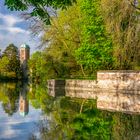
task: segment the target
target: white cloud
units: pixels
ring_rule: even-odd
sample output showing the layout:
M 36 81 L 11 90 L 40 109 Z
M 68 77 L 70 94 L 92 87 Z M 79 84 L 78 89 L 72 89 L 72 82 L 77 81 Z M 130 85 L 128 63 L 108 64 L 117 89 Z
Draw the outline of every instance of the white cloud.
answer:
M 29 34 L 29 31 L 23 30 L 22 28 L 14 27 L 10 27 L 6 29 L 12 33 L 20 33 Z
M 36 39 L 31 36 L 31 32 L 30 34 L 29 30 L 25 29 L 25 27 L 19 26 L 21 27 L 17 26 L 17 23 L 22 23 L 22 24 L 26 21 L 24 21 L 17 16 L 8 14 L 4 15 L 5 14 L 0 13 L 0 49 L 3 49 L 11 43 L 13 43 L 18 47 L 23 43 L 24 43 L 28 44 L 31 48 L 31 53 L 33 52 L 39 43 L 38 44 L 39 40 L 37 37 Z
M 16 23 L 19 23 L 23 21 L 23 20 L 17 17 L 18 16 L 11 15 L 7 15 L 9 14 L 5 15 L 1 13 L 0 14 L 0 19 L 3 20 L 4 24 L 7 26 L 13 27 Z
M 4 31 L 11 32 L 13 34 L 22 33 L 26 34 L 30 34 L 30 32 L 21 28 L 17 27 L 7 27 L 3 25 L 0 25 L 0 31 Z
M 20 33 L 24 33 L 25 35 L 25 33 L 29 34 L 29 32 L 24 29 L 23 29 L 19 27 L 14 26 L 18 23 L 23 22 L 23 20 L 18 17 L 14 15 L 7 15 L 9 14 L 5 15 L 1 13 L 0 14 L 0 18 L 2 22 L 0 24 L 0 31 L 3 31 L 1 30 L 6 31 L 13 33 L 14 34 Z

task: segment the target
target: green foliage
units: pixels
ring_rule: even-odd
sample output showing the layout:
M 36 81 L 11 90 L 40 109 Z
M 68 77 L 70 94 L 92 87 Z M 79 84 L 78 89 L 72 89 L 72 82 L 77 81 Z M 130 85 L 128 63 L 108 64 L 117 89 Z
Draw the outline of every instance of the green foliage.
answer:
M 139 70 L 140 64 L 139 29 L 139 12 L 140 8 L 139 0 L 127 0 L 113 0 L 109 1 L 103 0 L 49 0 L 5 0 L 5 4 L 12 10 L 22 10 L 22 11 L 30 9 L 30 14 L 38 18 L 46 24 L 51 26 L 45 26 L 42 42 L 47 42 L 47 47 L 40 53 L 41 57 L 40 59 L 37 55 L 32 58 L 35 63 L 35 69 L 33 73 L 34 77 L 36 76 L 37 81 L 43 77 L 44 79 L 53 78 L 79 78 L 83 76 L 85 77 L 95 77 L 95 71 L 105 69 L 105 70 L 118 69 L 135 69 Z M 48 11 L 52 9 L 50 8 L 57 9 L 57 16 L 50 16 L 52 13 Z
M 62 70 L 61 66 L 62 67 L 61 63 L 53 58 L 52 56 L 48 55 L 47 55 L 43 52 L 36 52 L 36 53 L 32 55 L 30 60 L 29 61 L 29 65 L 31 73 L 31 75 L 30 75 L 33 80 L 33 81 L 38 82 L 44 82 L 42 81 L 46 82 L 47 79 L 51 78 L 55 78 L 60 76 L 61 74 L 62 76 Z
M 74 52 L 75 54 L 75 49 L 79 47 L 80 43 L 81 34 L 80 33 L 81 27 L 80 29 L 79 23 L 80 13 L 78 3 L 77 4 L 70 7 L 66 10 L 65 10 L 58 12 L 58 17 L 51 20 L 51 25 L 48 29 L 46 33 L 44 34 L 43 39 L 44 42 L 49 42 L 49 47 L 44 51 L 52 58 L 51 60 L 55 62 L 52 64 L 58 64 L 56 68 L 58 70 L 60 79 L 61 78 L 66 77 L 68 78 L 77 77 L 82 74 L 80 73 L 82 72 L 79 65 L 77 63 L 75 59 Z
M 2 102 L 2 106 L 5 112 L 6 113 L 11 116 L 16 112 L 17 112 L 18 108 L 17 104 L 16 103 L 19 97 L 19 83 L 7 83 L 3 84 L 5 83 L 0 83 L 0 102 Z
M 20 62 L 18 53 L 18 49 L 15 45 L 14 47 L 14 44 L 9 44 L 9 46 L 7 46 L 2 55 L 2 58 L 0 60 L 1 64 L 0 62 L 0 69 L 1 75 L 4 79 L 5 76 L 6 79 L 9 78 L 7 79 L 12 78 L 17 79 L 21 78 Z
M 43 112 L 47 113 L 48 114 L 54 109 L 53 106 L 53 101 L 54 101 L 53 97 L 49 96 L 46 89 L 47 87 L 46 88 L 46 83 L 43 84 L 43 83 L 39 84 L 34 84 L 30 85 L 30 89 L 31 89 L 29 93 L 29 97 L 31 101 L 32 106 L 35 108 L 41 108 Z
M 3 72 L 7 70 L 7 65 L 9 64 L 9 60 L 7 56 L 5 56 L 1 58 L 0 61 L 0 72 Z
M 51 120 L 47 120 L 47 125 L 49 122 L 50 129 L 47 129 L 44 121 L 39 125 L 40 127 L 42 139 L 56 139 L 54 138 L 61 139 L 68 139 L 66 140 L 75 139 L 85 139 L 83 140 L 90 139 L 103 139 L 109 140 L 112 124 L 112 117 L 110 116 L 106 116 L 96 109 L 92 106 L 96 103 L 92 100 L 86 100 L 83 105 L 82 104 L 83 100 L 81 99 L 74 99 L 66 97 L 62 97 L 53 99 L 54 98 L 48 98 L 49 96 L 44 99 L 47 101 L 47 105 L 44 101 L 48 111 L 48 106 L 52 105 L 51 106 L 51 111 L 49 108 L 49 117 L 51 114 Z M 81 113 L 80 114 L 80 109 L 82 105 L 83 109 Z
M 81 7 L 82 17 L 81 21 L 82 37 L 80 46 L 76 51 L 76 58 L 78 62 L 79 63 L 83 65 L 88 69 L 94 70 L 105 69 L 112 69 L 113 58 L 112 57 L 112 43 L 111 39 L 107 36 L 103 20 L 101 13 L 100 5 L 100 1 L 98 0 L 92 1 L 94 0 L 85 0 L 81 1 Z
M 79 33 L 80 29 L 78 26 L 78 22 L 79 12 L 77 14 L 78 8 L 75 4 L 75 6 L 71 7 L 67 10 L 62 11 L 59 13 L 59 17 L 57 18 L 52 19 L 52 23 L 43 37 L 43 42 L 45 42 L 49 41 L 49 46 L 45 48 L 41 53 L 40 51 L 40 56 L 36 54 L 32 56 L 29 65 L 29 67 L 32 60 L 36 68 L 33 69 L 34 72 L 39 74 L 40 72 L 40 78 L 42 77 L 48 79 L 53 78 L 70 78 L 75 77 L 81 75 L 80 67 L 79 64 L 78 66 L 74 57 L 74 50 L 79 46 L 80 42 L 80 37 Z M 38 68 L 37 66 L 37 62 L 40 66 Z M 42 76 L 41 75 L 42 72 Z
M 40 73 L 40 78 L 42 77 L 41 74 L 43 71 L 43 74 L 46 79 L 51 78 L 79 78 L 83 76 L 87 78 L 95 76 L 95 71 L 99 69 L 112 69 L 112 46 L 111 42 L 105 34 L 104 31 L 105 31 L 102 18 L 97 14 L 99 10 L 95 9 L 94 6 L 99 7 L 99 5 L 94 2 L 93 5 L 89 5 L 93 2 L 86 2 L 79 0 L 77 3 L 70 7 L 65 10 L 58 12 L 58 18 L 52 18 L 51 22 L 51 26 L 48 27 L 47 30 L 42 39 L 43 42 L 48 42 L 48 47 L 41 52 L 40 51 L 41 58 L 37 57 L 37 55 L 32 57 L 30 61 L 34 61 L 34 57 L 36 57 L 36 63 L 32 62 L 36 65 L 36 70 L 33 69 L 37 75 L 37 70 Z M 37 61 L 40 61 L 37 69 Z M 97 39 L 93 40 L 94 36 Z M 43 60 L 44 61 L 42 66 L 41 64 Z M 96 14 L 90 14 L 94 12 Z M 43 70 L 40 68 L 46 68 Z M 86 8 L 86 4 L 88 4 L 87 6 Z M 76 55 L 75 53 L 76 50 Z M 37 76 L 36 77 L 38 80 Z
M 139 14 L 135 6 L 139 6 L 139 3 L 134 6 L 134 1 L 132 0 L 127 1 L 125 0 L 117 0 L 119 1 L 113 0 L 109 1 L 103 0 L 101 0 L 102 6 L 102 15 L 103 15 L 106 26 L 107 31 L 109 32 L 112 38 L 113 44 L 113 57 L 115 60 L 115 66 L 114 64 L 115 69 L 139 69 L 140 63 L 139 64 L 140 60 L 140 41 L 139 39 L 140 35 L 139 20 L 140 22 L 139 15 Z

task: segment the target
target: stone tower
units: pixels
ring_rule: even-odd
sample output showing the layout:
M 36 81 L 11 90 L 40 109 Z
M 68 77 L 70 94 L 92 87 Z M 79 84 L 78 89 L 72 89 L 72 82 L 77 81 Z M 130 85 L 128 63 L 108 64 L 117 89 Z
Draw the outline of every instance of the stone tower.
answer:
M 19 51 L 20 55 L 20 58 L 21 68 L 23 72 L 23 78 L 26 79 L 28 78 L 28 71 L 27 62 L 30 56 L 30 47 L 28 45 L 24 44 L 23 43 L 20 47 L 20 51 L 19 49 L 20 53 Z

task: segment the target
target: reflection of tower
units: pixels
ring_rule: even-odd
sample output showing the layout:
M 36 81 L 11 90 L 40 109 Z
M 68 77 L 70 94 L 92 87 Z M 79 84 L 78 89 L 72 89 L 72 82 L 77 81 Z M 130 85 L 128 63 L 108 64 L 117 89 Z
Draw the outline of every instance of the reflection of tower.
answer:
M 23 89 L 21 90 L 19 102 L 19 111 L 21 116 L 24 116 L 28 114 L 29 110 L 29 105 L 28 100 L 26 95 L 27 93 L 27 86 L 25 83 L 23 86 Z
M 30 47 L 28 45 L 24 44 L 23 43 L 20 47 L 20 58 L 21 68 L 23 72 L 23 75 L 25 79 L 28 78 L 28 73 L 27 62 L 30 56 Z

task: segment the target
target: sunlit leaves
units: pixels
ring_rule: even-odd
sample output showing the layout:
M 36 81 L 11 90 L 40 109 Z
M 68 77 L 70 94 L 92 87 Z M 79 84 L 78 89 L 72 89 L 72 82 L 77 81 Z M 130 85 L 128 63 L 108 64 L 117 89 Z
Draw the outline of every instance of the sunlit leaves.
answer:
M 113 67 L 111 66 L 113 61 L 112 56 L 112 46 L 111 39 L 109 39 L 106 33 L 104 23 L 101 14 L 100 3 L 101 2 L 97 0 L 95 1 L 89 0 L 83 1 L 81 1 L 82 20 L 81 29 L 82 27 L 82 40 L 80 45 L 81 45 L 76 51 L 76 57 L 78 62 L 86 67 L 87 67 L 87 69 L 92 67 L 92 70 L 105 69 L 110 69 Z

